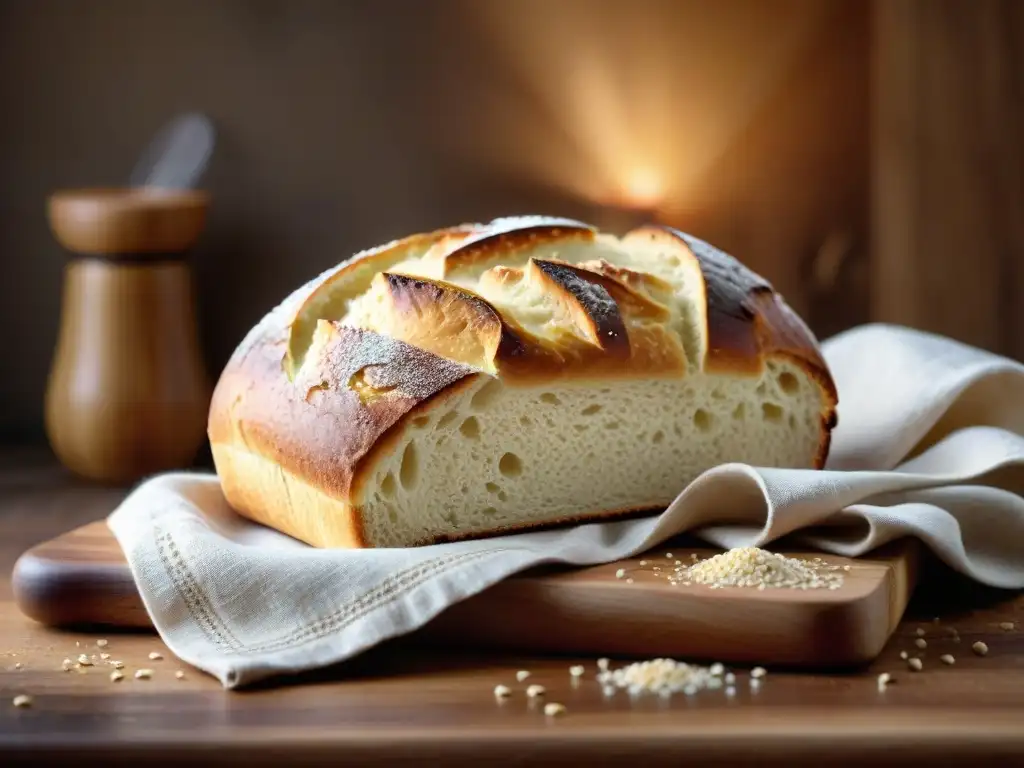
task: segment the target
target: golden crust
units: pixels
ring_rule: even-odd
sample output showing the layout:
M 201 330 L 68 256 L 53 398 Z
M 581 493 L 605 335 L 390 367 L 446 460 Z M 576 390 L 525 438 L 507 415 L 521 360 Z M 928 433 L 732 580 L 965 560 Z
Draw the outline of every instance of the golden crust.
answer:
M 374 332 L 325 321 L 318 325 L 310 359 L 293 382 L 282 371 L 283 342 L 269 332 L 223 372 L 213 395 L 208 429 L 219 476 L 229 503 L 248 517 L 300 538 L 306 538 L 295 527 L 294 512 L 259 501 L 259 494 L 248 492 L 244 478 L 237 478 L 222 460 L 222 446 L 235 447 L 264 458 L 281 469 L 284 487 L 293 486 L 292 477 L 347 506 L 354 497 L 363 460 L 379 447 L 391 429 L 404 429 L 404 418 L 468 384 L 480 375 L 476 370 Z
M 229 443 L 213 443 L 212 452 L 224 493 L 234 509 L 244 516 L 314 546 L 328 546 L 346 548 L 364 548 L 370 545 L 363 528 L 361 516 L 352 512 L 348 505 L 316 488 L 310 481 L 296 477 L 260 454 Z
M 387 273 L 379 273 L 370 289 L 384 298 L 379 302 L 372 302 L 345 320 L 492 374 L 499 373 L 507 384 L 522 385 L 553 380 L 567 374 L 579 378 L 621 378 L 679 375 L 685 370 L 684 357 L 679 341 L 659 325 L 626 330 L 619 306 L 604 286 L 615 281 L 569 264 L 530 258 L 525 268 L 493 267 L 481 276 L 481 285 L 504 289 L 523 283 L 553 306 L 556 314 L 566 319 L 557 334 L 544 337 L 532 332 L 477 293 L 445 281 Z M 649 313 L 652 304 L 637 296 L 632 302 L 623 302 L 623 307 L 640 307 L 639 315 Z M 630 347 L 631 337 L 640 342 L 635 350 Z M 620 296 L 632 290 L 620 284 Z
M 587 275 L 586 271 L 568 264 L 532 258 L 529 265 L 530 278 L 544 286 L 543 290 L 553 297 L 570 319 L 572 328 L 588 342 L 608 356 L 614 358 L 628 358 L 630 354 L 629 340 L 619 306 L 601 283 Z
M 444 282 L 387 273 L 378 274 L 379 289 L 387 295 L 388 302 L 374 317 L 367 327 L 443 357 L 494 373 L 496 359 L 520 355 L 524 343 L 497 310 L 482 298 L 467 290 Z
M 412 235 L 363 252 L 324 273 L 288 298 L 288 309 L 281 313 L 289 329 L 288 342 L 285 360 L 286 370 L 292 375 L 300 365 L 319 319 L 328 319 L 324 313 L 341 314 L 348 301 L 364 292 L 376 275 L 407 259 L 422 256 L 435 258 L 483 229 L 481 224 L 463 224 L 427 233 Z
M 539 384 L 563 379 L 684 378 L 689 370 L 681 332 L 681 284 L 696 309 L 703 348 L 689 359 L 704 372 L 726 376 L 760 376 L 772 358 L 796 363 L 821 389 L 821 439 L 812 465 L 823 467 L 835 418 L 836 389 L 812 332 L 767 282 L 727 255 L 695 238 L 665 227 L 644 227 L 622 238 L 623 249 L 638 241 L 655 241 L 678 271 L 647 272 L 639 263 L 610 263 L 595 230 L 575 221 L 536 218 L 457 227 L 414 236 L 362 253 L 351 262 L 324 272 L 290 295 L 248 334 L 224 369 L 212 398 L 208 432 L 227 501 L 243 514 L 311 543 L 330 541 L 346 546 L 365 546 L 358 507 L 362 487 L 377 461 L 398 443 L 410 421 L 488 374 L 508 385 Z M 562 254 L 574 252 L 598 257 L 571 261 Z
M 465 240 L 461 244 L 444 255 L 443 278 L 449 278 L 463 271 L 474 270 L 480 271 L 498 261 L 516 263 L 518 254 L 525 254 L 543 245 L 566 241 L 591 242 L 596 238 L 596 231 L 588 225 L 571 220 L 542 217 L 523 217 L 497 220 L 486 229 Z
M 625 314 L 641 319 L 664 322 L 671 316 L 665 300 L 671 295 L 672 289 L 670 284 L 653 275 L 610 264 L 603 259 L 589 262 L 584 262 L 574 267 L 586 279 L 596 282 L 606 289 Z

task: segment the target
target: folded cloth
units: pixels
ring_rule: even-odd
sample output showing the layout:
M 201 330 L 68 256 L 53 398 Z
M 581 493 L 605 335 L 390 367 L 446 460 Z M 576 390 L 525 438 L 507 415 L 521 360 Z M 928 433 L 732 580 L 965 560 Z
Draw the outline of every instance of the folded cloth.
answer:
M 790 534 L 804 546 L 855 557 L 899 537 L 916 536 L 950 567 L 986 585 L 1024 589 L 1024 365 L 953 341 L 901 327 L 872 324 L 843 333 L 822 345 L 840 394 L 839 419 L 827 468 L 822 471 L 760 468 L 739 464 L 716 466 L 691 483 L 660 516 L 408 549 L 319 550 L 238 517 L 226 504 L 215 474 L 175 473 L 150 478 L 136 487 L 107 520 L 126 556 L 136 584 L 158 633 L 175 654 L 234 688 L 277 674 L 299 672 L 345 660 L 387 639 L 413 631 L 450 606 L 521 570 L 543 563 L 596 564 L 634 555 L 685 531 L 719 547 L 762 546 Z

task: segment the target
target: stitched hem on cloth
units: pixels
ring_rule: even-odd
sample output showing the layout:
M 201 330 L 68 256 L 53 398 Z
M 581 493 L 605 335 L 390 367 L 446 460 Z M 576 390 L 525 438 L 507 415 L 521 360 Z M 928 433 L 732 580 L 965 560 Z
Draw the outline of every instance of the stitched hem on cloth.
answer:
M 375 587 L 331 614 L 296 629 L 288 635 L 256 645 L 244 643 L 237 638 L 218 616 L 209 597 L 201 588 L 169 532 L 157 527 L 155 534 L 158 554 L 192 618 L 210 641 L 220 648 L 231 651 L 234 656 L 258 655 L 289 647 L 297 647 L 340 631 L 377 609 L 382 608 L 421 584 L 424 579 L 494 554 L 516 551 L 530 551 L 526 548 L 512 547 L 457 554 L 432 559 L 405 569 L 383 579 Z

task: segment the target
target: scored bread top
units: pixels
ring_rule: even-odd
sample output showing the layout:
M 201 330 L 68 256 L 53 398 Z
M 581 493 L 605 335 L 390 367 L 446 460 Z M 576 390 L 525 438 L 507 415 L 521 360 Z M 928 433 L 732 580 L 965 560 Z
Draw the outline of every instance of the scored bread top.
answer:
M 395 426 L 480 376 L 495 376 L 508 386 L 531 386 L 557 380 L 613 381 L 628 378 L 682 378 L 700 373 L 759 377 L 770 358 L 784 358 L 799 365 L 820 388 L 822 427 L 816 466 L 824 464 L 838 396 L 813 334 L 769 283 L 726 254 L 703 241 L 665 226 L 645 226 L 618 238 L 573 220 L 525 216 L 460 226 L 405 238 L 362 253 L 327 271 L 292 293 L 251 331 L 226 366 L 210 403 L 209 436 L 212 444 L 231 444 L 270 460 L 334 498 L 353 500 L 362 459 L 386 447 Z

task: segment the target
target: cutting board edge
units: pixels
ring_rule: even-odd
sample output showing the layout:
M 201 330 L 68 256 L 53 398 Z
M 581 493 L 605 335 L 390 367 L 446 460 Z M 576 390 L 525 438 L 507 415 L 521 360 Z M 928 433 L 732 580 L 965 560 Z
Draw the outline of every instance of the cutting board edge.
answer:
M 750 591 L 737 591 L 724 600 L 719 589 L 717 601 L 699 594 L 665 591 L 637 614 L 624 583 L 604 574 L 599 582 L 582 580 L 569 590 L 557 574 L 508 579 L 446 609 L 415 633 L 431 644 L 457 648 L 463 638 L 471 639 L 469 647 L 557 654 L 617 655 L 638 657 L 664 655 L 680 658 L 713 658 L 723 628 L 706 619 L 727 604 L 725 623 L 750 610 L 791 615 L 793 620 L 774 617 L 776 629 L 787 623 L 780 633 L 766 632 L 774 651 L 770 660 L 755 647 L 734 642 L 720 660 L 736 663 L 768 663 L 799 667 L 841 667 L 862 665 L 876 657 L 891 636 L 903 614 L 917 578 L 919 541 L 903 539 L 888 544 L 864 559 L 875 568 L 870 588 L 855 599 L 839 600 L 824 592 L 801 593 L 797 601 L 769 603 Z M 17 559 L 11 580 L 16 603 L 25 616 L 44 625 L 64 629 L 108 628 L 114 631 L 155 631 L 125 562 L 103 562 L 117 542 L 103 520 L 33 547 Z M 703 639 L 666 631 L 644 646 L 643 635 L 621 630 L 609 637 L 607 615 L 627 617 L 651 636 L 652 629 L 672 628 L 665 608 L 706 614 L 702 622 L 690 616 L 691 627 L 706 628 Z M 533 636 L 519 628 L 509 637 L 487 628 L 508 626 L 501 612 L 512 607 L 538 625 Z M 591 601 L 588 620 L 579 626 L 568 625 L 577 600 Z M 89 610 L 90 602 L 116 614 L 117 622 L 99 620 Z M 70 542 L 82 551 L 69 560 L 60 560 L 60 545 Z M 552 634 L 539 631 L 559 621 L 559 632 Z M 798 637 L 814 638 L 806 647 L 799 645 Z M 48 565 L 58 564 L 57 577 L 47 571 Z M 595 643 L 595 634 L 605 636 Z
M 813 646 L 777 645 L 773 663 L 795 667 L 853 667 L 868 663 L 879 655 L 898 625 L 903 611 L 893 614 L 894 597 L 899 591 L 896 583 L 900 572 L 912 571 L 913 565 L 903 558 L 894 558 L 888 569 L 889 574 L 855 600 L 839 603 L 811 598 L 799 604 L 807 637 L 826 637 L 826 641 Z M 470 638 L 489 647 L 512 651 L 539 651 L 562 654 L 593 653 L 593 643 L 587 640 L 604 629 L 601 621 L 564 622 L 558 633 L 539 636 L 518 634 L 513 641 L 500 630 L 502 608 L 511 603 L 532 603 L 538 609 L 567 608 L 550 599 L 551 585 L 542 580 L 520 580 L 504 581 L 489 588 L 490 600 L 484 603 L 481 595 L 450 606 L 419 631 L 424 638 L 433 643 L 446 643 L 449 638 Z M 653 641 L 624 632 L 615 641 L 603 640 L 604 654 L 636 657 L 669 656 L 717 660 L 713 642 L 701 643 L 692 640 L 679 644 L 666 637 Z M 770 604 L 758 603 L 754 594 L 737 592 L 730 601 L 732 609 L 771 611 Z M 728 653 L 729 661 L 759 663 L 764 656 L 753 646 L 746 654 L 735 649 Z M 680 609 L 699 607 L 703 600 L 680 593 L 676 606 Z M 641 615 L 639 624 L 656 623 L 656 617 Z M 892 551 L 902 552 L 904 545 L 898 542 Z M 911 592 L 904 592 L 904 610 Z M 549 592 L 547 599 L 538 599 L 538 594 Z M 793 604 L 779 603 L 785 609 Z

